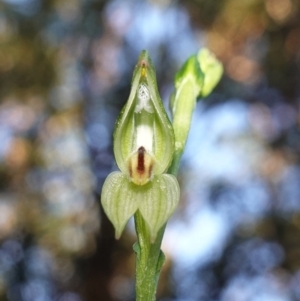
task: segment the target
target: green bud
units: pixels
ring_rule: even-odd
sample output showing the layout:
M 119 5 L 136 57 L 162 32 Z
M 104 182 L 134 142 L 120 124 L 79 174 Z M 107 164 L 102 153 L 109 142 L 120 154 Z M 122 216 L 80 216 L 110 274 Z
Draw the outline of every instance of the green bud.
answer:
M 197 58 L 200 65 L 200 67 L 204 74 L 204 83 L 201 92 L 201 97 L 205 97 L 210 94 L 213 89 L 217 84 L 220 80 L 221 77 L 223 73 L 223 66 L 216 58 L 208 49 L 202 49 L 202 50 L 198 52 L 198 54 Z
M 121 171 L 125 174 L 137 185 L 144 185 L 151 179 L 153 175 L 165 172 L 171 162 L 174 149 L 174 136 L 173 129 L 164 109 L 157 87 L 155 71 L 147 51 L 142 51 L 134 71 L 130 96 L 117 121 L 114 136 L 114 151 L 117 164 Z
M 175 87 L 177 91 L 188 81 L 192 82 L 193 86 L 193 91 L 194 95 L 198 96 L 202 88 L 204 80 L 204 74 L 201 69 L 200 66 L 199 62 L 197 58 L 197 55 L 193 55 L 188 58 L 188 59 L 184 64 L 180 70 L 176 73 L 175 78 Z
M 193 111 L 195 107 L 197 98 L 200 92 L 203 85 L 204 79 L 204 75 L 200 68 L 200 66 L 196 55 L 192 55 L 186 62 L 183 66 L 177 73 L 175 77 L 175 85 L 176 91 L 171 95 L 170 105 L 172 110 L 173 118 L 173 125 L 175 136 L 175 151 L 179 153 L 183 151 L 186 141 L 190 127 L 191 120 Z
M 175 136 L 175 152 L 179 154 L 183 152 L 190 127 L 192 116 L 198 97 L 208 95 L 219 81 L 223 71 L 223 68 L 221 64 L 207 49 L 204 49 L 199 51 L 197 55 L 192 55 L 185 63 L 175 76 L 175 90 L 170 99 L 170 105 L 173 117 L 173 125 Z

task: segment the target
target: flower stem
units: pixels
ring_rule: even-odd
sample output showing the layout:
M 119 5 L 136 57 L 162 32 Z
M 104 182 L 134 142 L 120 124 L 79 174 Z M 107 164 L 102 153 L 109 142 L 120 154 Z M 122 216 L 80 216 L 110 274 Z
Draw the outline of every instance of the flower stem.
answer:
M 177 176 L 179 168 L 181 157 L 183 152 L 182 149 L 177 149 L 179 150 L 175 150 L 172 163 L 168 170 L 168 173 L 173 175 L 176 176 Z
M 136 301 L 155 301 L 156 291 L 161 269 L 165 259 L 164 253 L 160 250 L 163 237 L 166 226 L 166 223 L 158 232 L 155 241 L 151 243 L 150 232 L 146 223 L 140 212 L 138 211 L 134 214 L 135 225 L 138 241 L 135 243 L 133 248 L 137 255 L 136 264 Z M 174 155 L 173 162 L 169 169 L 169 173 L 176 176 L 178 172 L 180 159 L 183 152 L 181 152 Z
M 154 301 L 156 293 L 157 285 L 161 268 L 164 262 L 164 256 L 160 248 L 164 232 L 165 226 L 160 229 L 154 242 L 151 244 L 150 236 L 150 232 L 146 223 L 139 211 L 137 211 L 134 216 L 135 220 L 135 224 L 138 240 L 138 242 L 134 245 L 134 249 L 137 254 L 136 269 L 136 301 Z

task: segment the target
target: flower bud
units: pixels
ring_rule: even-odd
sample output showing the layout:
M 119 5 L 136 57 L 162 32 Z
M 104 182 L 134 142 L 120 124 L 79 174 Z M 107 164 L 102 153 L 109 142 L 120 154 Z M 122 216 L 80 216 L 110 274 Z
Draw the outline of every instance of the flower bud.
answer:
M 204 74 L 204 81 L 203 86 L 201 92 L 201 97 L 205 97 L 210 94 L 212 90 L 213 90 L 220 80 L 221 77 L 223 73 L 223 66 L 217 59 L 209 50 L 205 48 L 198 52 L 197 58 L 200 65 L 200 67 Z
M 201 49 L 197 55 L 190 56 L 183 66 L 177 73 L 175 77 L 175 92 L 171 95 L 170 104 L 173 116 L 173 126 L 175 134 L 175 142 L 176 152 L 181 153 L 183 152 L 189 131 L 193 112 L 198 98 L 207 96 L 217 84 L 219 81 L 223 72 L 222 64 L 213 56 L 208 49 Z

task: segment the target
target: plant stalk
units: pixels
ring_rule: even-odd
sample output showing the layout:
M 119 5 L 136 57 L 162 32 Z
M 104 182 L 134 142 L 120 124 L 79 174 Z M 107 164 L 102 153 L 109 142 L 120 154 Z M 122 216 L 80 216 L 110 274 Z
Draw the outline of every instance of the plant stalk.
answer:
M 136 267 L 136 301 L 154 301 L 155 298 L 160 271 L 164 261 L 164 256 L 160 249 L 161 244 L 164 232 L 165 226 L 162 227 L 158 233 L 155 241 L 151 244 L 150 237 L 150 233 L 147 225 L 145 221 L 139 211 L 137 211 L 134 216 L 135 220 L 135 225 L 138 238 L 138 242 L 135 244 L 134 249 L 137 254 Z
M 150 232 L 146 223 L 140 212 L 138 210 L 134 216 L 136 230 L 138 241 L 134 246 L 134 250 L 137 254 L 136 265 L 136 301 L 156 301 L 156 296 L 157 286 L 162 266 L 165 260 L 165 256 L 161 250 L 161 245 L 166 225 L 166 223 L 158 232 L 155 241 L 151 244 Z M 180 159 L 182 154 L 182 152 L 174 154 L 174 158 L 172 164 L 169 169 L 169 173 L 176 176 L 178 172 Z

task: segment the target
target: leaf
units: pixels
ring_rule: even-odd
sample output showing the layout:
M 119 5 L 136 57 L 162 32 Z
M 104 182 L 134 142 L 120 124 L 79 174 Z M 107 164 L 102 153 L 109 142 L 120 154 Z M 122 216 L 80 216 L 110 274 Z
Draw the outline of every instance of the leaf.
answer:
M 140 256 L 140 248 L 141 250 L 139 243 L 140 242 L 135 242 L 133 245 L 133 251 L 138 255 L 136 256 Z
M 165 262 L 166 258 L 164 253 L 160 249 L 160 252 L 157 264 L 156 271 L 155 280 L 157 284 L 158 282 L 161 270 Z

